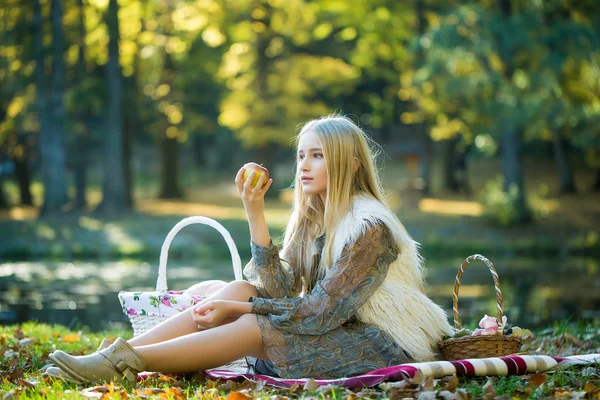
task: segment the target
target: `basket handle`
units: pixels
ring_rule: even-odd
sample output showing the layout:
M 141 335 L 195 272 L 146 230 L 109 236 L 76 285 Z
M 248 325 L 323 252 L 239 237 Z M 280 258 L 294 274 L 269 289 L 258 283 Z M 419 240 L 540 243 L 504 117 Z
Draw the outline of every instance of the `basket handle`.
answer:
M 230 250 L 233 265 L 234 275 L 236 280 L 243 280 L 242 275 L 241 260 L 235 244 L 229 232 L 219 223 L 215 220 L 207 217 L 199 216 L 194 216 L 183 219 L 172 228 L 168 234 L 162 246 L 159 261 L 159 269 L 156 290 L 159 291 L 167 291 L 167 284 L 166 267 L 168 255 L 168 251 L 171 243 L 177 233 L 186 226 L 193 224 L 203 224 L 208 225 L 216 229 L 224 238 Z
M 469 263 L 474 260 L 479 260 L 485 263 L 488 267 L 492 275 L 494 283 L 497 303 L 497 321 L 499 328 L 499 335 L 503 334 L 502 320 L 503 316 L 502 301 L 502 295 L 498 275 L 492 263 L 485 257 L 479 254 L 475 254 L 466 258 L 460 266 L 455 282 L 453 296 L 453 303 L 454 321 L 456 330 L 460 330 L 461 326 L 459 318 L 458 305 L 458 293 L 460 284 L 460 280 L 464 271 Z

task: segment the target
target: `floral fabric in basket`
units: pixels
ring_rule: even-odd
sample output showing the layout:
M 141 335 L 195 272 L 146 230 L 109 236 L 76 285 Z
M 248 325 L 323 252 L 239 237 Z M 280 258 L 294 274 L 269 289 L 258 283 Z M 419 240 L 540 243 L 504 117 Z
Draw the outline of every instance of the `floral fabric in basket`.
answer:
M 124 314 L 129 315 L 138 315 L 149 316 L 168 317 L 172 316 L 187 309 L 206 298 L 206 296 L 191 295 L 181 291 L 170 291 L 162 292 L 158 291 L 148 292 L 133 292 L 121 291 L 118 295 Z

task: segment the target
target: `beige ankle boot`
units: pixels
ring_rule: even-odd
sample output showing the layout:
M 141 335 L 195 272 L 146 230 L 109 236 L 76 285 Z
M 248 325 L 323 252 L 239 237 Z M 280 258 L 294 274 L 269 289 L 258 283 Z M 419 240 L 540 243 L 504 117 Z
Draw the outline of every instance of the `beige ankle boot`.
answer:
M 42 377 L 44 378 L 51 377 L 57 379 L 62 379 L 73 382 L 78 383 L 84 383 L 80 381 L 69 375 L 54 364 L 48 364 L 43 367 L 38 371 L 43 373 Z M 96 353 L 108 347 L 114 342 L 104 337 L 96 351 Z
M 58 350 L 52 353 L 49 357 L 53 362 L 73 380 L 83 383 L 87 382 L 108 381 L 113 380 L 120 381 L 127 380 L 135 384 L 137 379 L 137 374 L 147 368 L 146 363 L 136 350 L 123 339 L 118 338 L 113 344 L 97 353 L 86 356 L 72 356 L 62 351 Z

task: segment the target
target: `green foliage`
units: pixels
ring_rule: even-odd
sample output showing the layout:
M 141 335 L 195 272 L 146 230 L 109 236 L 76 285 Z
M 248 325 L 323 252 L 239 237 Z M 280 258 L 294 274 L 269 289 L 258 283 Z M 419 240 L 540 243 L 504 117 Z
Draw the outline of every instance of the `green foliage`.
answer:
M 600 14 L 593 1 L 568 2 L 556 0 L 442 2 L 438 0 L 420 0 L 411 2 L 350 0 L 284 1 L 219 0 L 152 2 L 120 0 L 120 63 L 124 77 L 125 130 L 133 142 L 163 142 L 164 136 L 204 154 L 228 153 L 233 159 L 241 147 L 268 149 L 291 146 L 290 139 L 304 121 L 338 110 L 354 115 L 367 129 L 393 133 L 399 125 L 418 125 L 436 141 L 462 136 L 465 143 L 479 142 L 494 156 L 503 151 L 497 145 L 508 128 L 522 133 L 524 141 L 549 141 L 558 136 L 583 153 L 587 166 L 600 167 L 600 40 L 599 36 Z M 85 137 L 91 150 L 90 163 L 100 163 L 95 156 L 103 143 L 107 105 L 106 74 L 108 31 L 105 21 L 107 0 L 66 0 L 64 13 L 65 53 L 66 143 L 74 160 L 79 138 Z M 29 153 L 14 137 L 28 134 L 27 145 L 35 150 L 40 126 L 34 75 L 36 56 L 31 28 L 33 8 L 17 0 L 5 0 L 0 16 L 0 150 L 11 157 Z M 44 52 L 53 45 L 49 25 L 50 1 L 42 1 Z M 510 4 L 509 16 L 500 10 L 499 4 Z M 42 58 L 49 68 L 53 59 L 48 53 Z
M 496 179 L 488 181 L 485 185 L 480 194 L 480 198 L 485 210 L 485 216 L 490 219 L 506 227 L 514 225 L 518 222 L 518 213 L 514 206 L 518 193 L 518 188 L 514 185 L 510 187 L 508 191 L 504 191 L 504 180 L 502 176 L 497 176 Z

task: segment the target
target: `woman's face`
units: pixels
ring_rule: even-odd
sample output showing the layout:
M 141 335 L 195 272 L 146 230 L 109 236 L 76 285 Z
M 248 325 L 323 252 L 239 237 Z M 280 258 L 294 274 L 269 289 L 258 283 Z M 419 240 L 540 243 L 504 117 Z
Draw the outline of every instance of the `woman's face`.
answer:
M 298 174 L 304 194 L 319 194 L 325 203 L 327 188 L 327 171 L 321 143 L 316 134 L 312 131 L 308 131 L 301 136 L 299 140 L 297 154 L 297 162 Z

